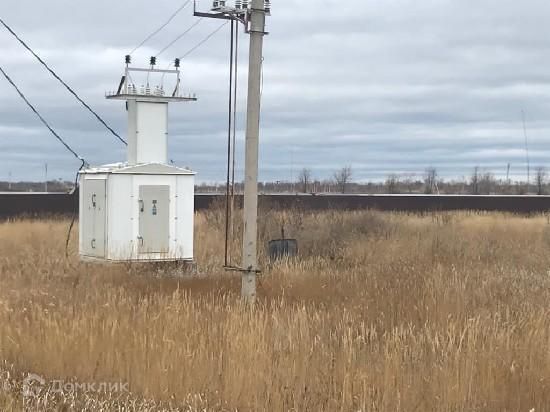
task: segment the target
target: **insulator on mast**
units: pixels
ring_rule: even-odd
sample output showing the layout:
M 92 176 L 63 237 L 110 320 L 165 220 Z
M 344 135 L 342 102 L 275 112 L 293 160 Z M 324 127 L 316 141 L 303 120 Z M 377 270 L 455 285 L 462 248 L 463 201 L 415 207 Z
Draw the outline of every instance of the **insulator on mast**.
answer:
M 131 64 L 131 55 L 126 55 L 125 58 L 125 62 L 127 65 Z
M 176 68 L 180 68 L 180 59 L 178 58 L 176 58 L 174 62 L 174 64 Z
M 219 10 L 220 6 L 220 1 L 218 0 L 213 0 L 212 5 L 212 10 L 214 11 Z
M 269 14 L 271 11 L 271 1 L 269 0 L 265 0 L 264 2 L 264 6 L 265 12 Z
M 238 10 L 242 9 L 242 0 L 235 0 L 235 8 Z
M 248 9 L 248 0 L 242 0 L 242 9 Z
M 150 64 L 151 66 L 155 66 L 156 64 L 156 57 L 154 56 L 153 55 L 150 59 Z

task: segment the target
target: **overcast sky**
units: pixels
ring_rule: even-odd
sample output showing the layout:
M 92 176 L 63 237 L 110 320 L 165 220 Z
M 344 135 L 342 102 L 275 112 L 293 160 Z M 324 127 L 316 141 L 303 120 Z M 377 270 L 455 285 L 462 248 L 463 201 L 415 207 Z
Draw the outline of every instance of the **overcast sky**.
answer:
M 315 178 L 327 178 L 344 165 L 352 165 L 355 180 L 378 180 L 393 172 L 421 175 L 426 167 L 434 165 L 445 178 L 463 178 L 477 165 L 502 177 L 509 162 L 514 177 L 525 178 L 526 154 L 521 112 L 525 110 L 531 166 L 546 165 L 550 154 L 550 2 L 542 0 L 343 0 L 273 0 L 273 16 L 268 19 L 269 36 L 265 40 L 260 172 L 262 180 L 290 180 L 303 166 L 311 169 Z M 0 15 L 123 136 L 127 133 L 124 103 L 104 100 L 105 91 L 116 89 L 123 70 L 123 57 L 186 1 L 182 0 L 96 0 L 90 3 L 71 0 L 1 0 Z M 229 29 L 228 25 L 183 61 L 185 91 L 196 93 L 200 101 L 171 106 L 169 158 L 198 172 L 198 181 L 223 181 L 225 168 Z M 1 64 L 60 134 L 93 165 L 126 160 L 125 147 L 104 129 L 4 30 L 0 30 Z M 0 180 L 7 180 L 10 172 L 13 180 L 43 180 L 45 163 L 49 164 L 49 178 L 72 178 L 79 164 L 37 120 L 6 81 L 0 77 Z M 135 65 L 141 65 L 196 21 L 189 6 L 164 30 L 133 55 Z M 163 66 L 177 56 L 181 56 L 221 24 L 216 20 L 205 20 L 158 58 Z M 240 85 L 246 85 L 247 35 L 240 35 Z M 239 170 L 243 164 L 244 117 L 240 115 Z M 241 88 L 240 110 L 244 109 L 246 90 Z M 199 2 L 204 10 L 211 2 L 204 0 Z

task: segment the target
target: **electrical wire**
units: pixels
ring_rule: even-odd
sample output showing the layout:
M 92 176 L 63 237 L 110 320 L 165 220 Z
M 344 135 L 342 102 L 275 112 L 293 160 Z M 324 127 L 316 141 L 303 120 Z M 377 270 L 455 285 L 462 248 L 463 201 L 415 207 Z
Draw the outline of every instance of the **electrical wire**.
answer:
M 178 59 L 182 60 L 188 56 L 197 49 L 205 43 L 211 38 L 226 25 L 230 22 L 226 21 L 223 23 L 217 28 L 197 44 L 180 57 Z
M 58 80 L 80 103 L 91 113 L 95 116 L 98 121 L 105 127 L 116 137 L 123 143 L 127 146 L 127 142 L 106 123 L 80 96 L 51 69 L 43 59 L 39 56 L 14 32 L 10 26 L 8 26 L 0 17 L 0 22 L 18 41 L 22 46 L 26 49 L 48 70 L 52 76 Z
M 128 54 L 131 55 L 137 51 L 139 49 L 148 41 L 156 35 L 166 27 L 175 17 L 191 3 L 191 0 L 188 0 L 172 14 L 166 22 L 162 24 L 159 28 L 154 31 L 149 35 L 138 45 Z
M 189 50 L 182 56 L 178 58 L 178 59 L 182 60 L 188 56 L 197 49 L 205 43 L 211 38 L 227 24 L 230 22 L 228 21 L 227 21 L 223 23 L 213 31 L 210 33 L 203 39 Z M 164 82 L 165 73 L 164 72 L 161 78 L 161 82 Z M 167 67 L 168 70 L 171 67 L 173 63 L 170 63 Z
M 231 197 L 231 216 L 234 216 L 235 204 L 235 179 L 236 157 L 236 127 L 238 86 L 238 58 L 239 36 L 239 27 L 237 23 L 235 27 L 235 45 L 234 68 L 235 72 L 234 77 L 233 114 L 232 158 Z M 235 229 L 234 220 L 232 217 L 230 232 L 232 238 L 235 238 Z
M 75 198 L 79 195 L 78 184 L 78 180 L 80 172 L 85 166 L 85 162 L 83 162 L 76 174 L 72 193 L 73 199 L 73 214 L 71 222 L 68 229 L 66 240 L 65 249 L 65 254 L 67 259 L 69 255 L 69 246 L 72 230 L 78 214 L 78 198 Z
M 263 95 L 264 81 L 264 62 L 265 58 L 262 55 L 261 62 L 261 77 L 260 96 L 260 105 L 262 100 Z
M 84 159 L 80 156 L 61 138 L 36 109 L 25 96 L 14 82 L 4 70 L 0 65 L 0 71 L 6 79 L 14 88 L 22 99 L 23 99 L 28 106 L 55 137 L 62 143 L 64 147 L 78 159 L 83 162 L 83 166 L 87 164 Z
M 228 267 L 230 263 L 229 253 L 230 254 L 229 240 L 230 220 L 232 217 L 230 207 L 230 184 L 231 162 L 231 150 L 232 146 L 231 143 L 233 120 L 233 78 L 234 70 L 233 66 L 234 62 L 234 22 L 232 19 L 230 28 L 231 32 L 230 39 L 230 61 L 229 84 L 228 118 L 228 128 L 227 151 L 227 169 L 226 192 L 226 205 L 225 228 L 225 262 L 224 266 Z
M 159 56 L 173 45 L 187 34 L 194 28 L 202 21 L 202 18 L 200 18 L 192 25 L 182 33 L 178 36 L 166 46 L 157 53 L 155 57 L 159 57 Z
M 47 128 L 65 147 L 70 152 L 78 159 L 81 161 L 81 165 L 76 175 L 73 193 L 72 196 L 77 196 L 78 176 L 81 170 L 89 164 L 71 148 L 53 129 L 37 110 L 29 101 L 1 66 L 0 67 L 0 71 L 9 83 L 12 85 L 19 95 Z M 74 198 L 73 201 L 74 207 L 73 212 L 73 216 L 68 231 L 66 240 L 65 251 L 66 257 L 68 257 L 68 251 L 71 234 L 76 218 L 78 208 L 78 204 Z

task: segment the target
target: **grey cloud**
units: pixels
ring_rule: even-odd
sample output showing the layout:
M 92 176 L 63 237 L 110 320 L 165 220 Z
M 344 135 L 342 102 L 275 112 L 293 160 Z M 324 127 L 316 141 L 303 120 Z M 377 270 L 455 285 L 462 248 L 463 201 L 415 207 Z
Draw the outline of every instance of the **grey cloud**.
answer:
M 288 0 L 274 3 L 272 17 L 267 21 L 271 35 L 266 38 L 262 116 L 261 179 L 287 180 L 302 167 L 310 167 L 317 178 L 327 178 L 340 166 L 352 163 L 356 179 L 382 179 L 390 172 L 422 173 L 426 166 L 434 165 L 447 178 L 467 176 L 476 164 L 502 174 L 508 162 L 521 175 L 525 161 L 521 109 L 526 111 L 532 164 L 545 164 L 549 154 L 550 75 L 549 71 L 550 27 L 546 24 L 550 3 L 540 0 L 527 0 L 521 3 L 497 0 L 385 1 Z M 3 0 L 0 14 L 64 76 L 118 131 L 125 134 L 125 114 L 123 104 L 103 100 L 104 91 L 115 88 L 122 72 L 122 57 L 176 8 L 172 0 L 149 2 L 99 0 L 89 4 L 57 0 L 39 2 L 28 0 Z M 184 62 L 184 88 L 199 95 L 198 103 L 171 107 L 170 158 L 197 170 L 199 179 L 223 181 L 225 164 L 228 32 L 224 29 Z M 123 160 L 125 148 L 97 124 L 6 32 L 0 32 L 2 63 L 59 132 L 95 164 Z M 30 113 L 6 83 L 0 81 L 0 180 L 11 170 L 15 177 L 42 179 L 41 163 L 48 161 L 57 174 L 71 179 L 76 164 Z M 145 61 L 194 22 L 189 9 L 134 56 L 135 64 Z M 217 26 L 218 22 L 205 21 L 160 58 L 163 65 L 186 51 Z M 246 85 L 246 36 L 241 34 L 241 86 Z M 239 157 L 242 163 L 244 116 L 239 114 Z M 244 110 L 245 92 L 242 88 L 238 107 Z

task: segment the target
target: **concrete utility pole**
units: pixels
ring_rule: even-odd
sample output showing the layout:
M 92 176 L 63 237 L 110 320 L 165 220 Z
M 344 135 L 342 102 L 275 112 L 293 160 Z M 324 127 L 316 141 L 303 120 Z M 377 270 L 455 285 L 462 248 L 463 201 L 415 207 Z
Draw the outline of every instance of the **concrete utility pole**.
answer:
M 258 164 L 260 120 L 263 38 L 265 34 L 265 23 L 266 15 L 270 15 L 271 0 L 252 0 L 250 9 L 248 1 L 235 0 L 235 7 L 227 6 L 225 1 L 213 0 L 210 12 L 198 12 L 194 1 L 194 15 L 203 18 L 211 18 L 231 20 L 243 23 L 246 32 L 250 35 L 248 86 L 247 111 L 245 146 L 244 218 L 242 260 L 240 268 L 228 268 L 242 271 L 242 296 L 248 303 L 254 303 L 256 296 L 256 277 L 258 272 L 257 253 L 257 226 L 258 204 Z
M 257 226 L 258 204 L 258 164 L 260 120 L 263 38 L 265 34 L 265 16 L 270 14 L 271 4 L 270 0 L 252 0 L 250 9 L 247 2 L 235 0 L 235 7 L 226 6 L 226 1 L 214 0 L 211 12 L 198 12 L 194 6 L 194 16 L 201 17 L 234 20 L 244 24 L 246 32 L 250 35 L 248 86 L 246 133 L 245 146 L 245 171 L 244 194 L 244 226 L 242 256 L 242 264 L 240 268 L 234 268 L 242 271 L 242 296 L 248 303 L 254 303 L 256 296 L 256 277 L 258 272 L 257 253 Z
M 242 296 L 251 303 L 255 302 L 256 292 L 256 278 L 258 270 L 257 257 L 257 223 L 258 201 L 258 170 L 259 134 L 261 97 L 260 93 L 261 83 L 263 39 L 265 32 L 265 15 L 264 0 L 252 0 L 252 7 L 250 13 L 250 42 L 248 88 L 245 166 L 244 209 L 244 226 L 242 260 L 242 266 L 244 270 L 242 278 Z

